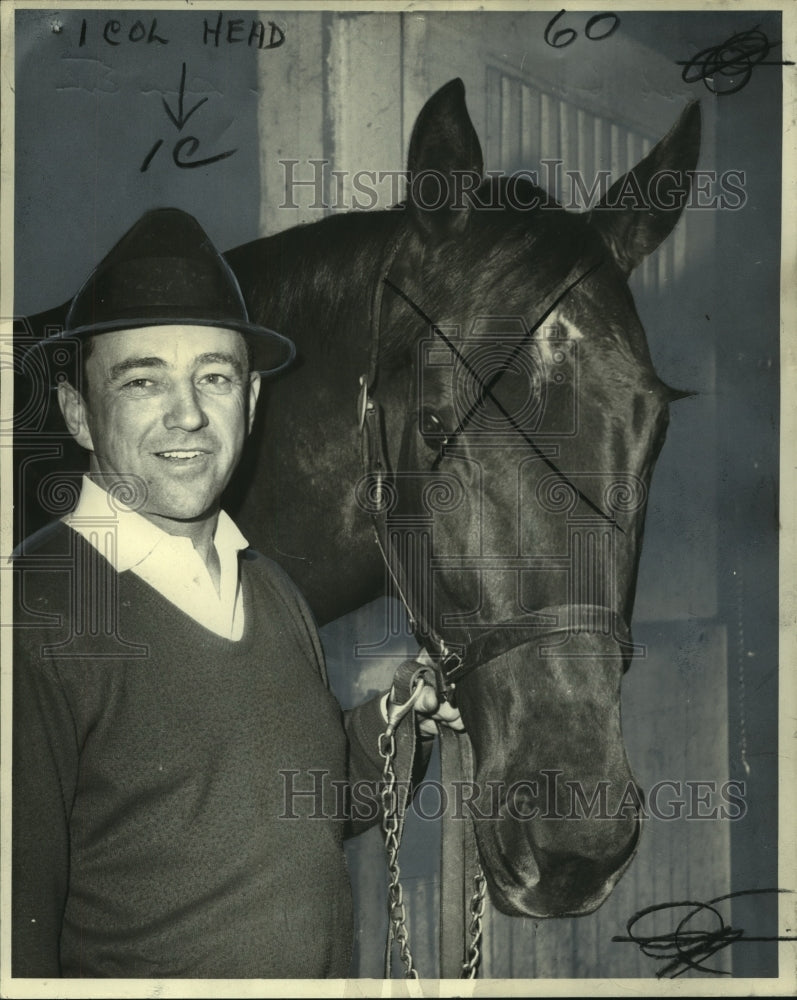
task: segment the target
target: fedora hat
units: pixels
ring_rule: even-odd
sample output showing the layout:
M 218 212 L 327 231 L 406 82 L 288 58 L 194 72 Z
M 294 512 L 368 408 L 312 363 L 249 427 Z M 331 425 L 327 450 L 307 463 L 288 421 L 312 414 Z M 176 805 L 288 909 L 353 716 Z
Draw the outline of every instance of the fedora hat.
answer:
M 146 212 L 117 243 L 90 275 L 71 302 L 63 331 L 40 342 L 39 346 L 52 341 L 154 326 L 193 325 L 216 327 L 240 332 L 252 347 L 253 368 L 264 374 L 273 374 L 289 365 L 296 353 L 293 342 L 280 334 L 251 322 L 237 279 L 225 259 L 193 216 L 177 208 L 160 208 Z

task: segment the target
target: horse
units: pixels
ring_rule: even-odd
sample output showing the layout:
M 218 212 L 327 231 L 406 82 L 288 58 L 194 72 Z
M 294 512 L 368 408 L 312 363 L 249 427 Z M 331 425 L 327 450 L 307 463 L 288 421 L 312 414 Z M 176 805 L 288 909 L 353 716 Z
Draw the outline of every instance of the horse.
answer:
M 408 149 L 408 200 L 394 210 L 343 213 L 240 246 L 227 254 L 253 318 L 296 339 L 300 361 L 294 373 L 270 386 L 264 429 L 252 435 L 251 480 L 242 494 L 237 515 L 256 544 L 286 566 L 323 623 L 382 594 L 392 577 L 409 602 L 415 632 L 434 655 L 457 650 L 456 697 L 473 748 L 476 795 L 470 805 L 492 903 L 507 914 L 540 917 L 583 915 L 600 905 L 629 864 L 638 844 L 640 796 L 622 744 L 620 682 L 635 653 L 630 628 L 650 477 L 665 436 L 669 404 L 682 396 L 657 377 L 626 278 L 672 231 L 681 213 L 701 143 L 699 105 L 689 105 L 667 135 L 587 213 L 565 212 L 528 179 L 484 177 L 481 147 L 467 110 L 463 82 L 454 79 L 430 98 L 416 120 Z M 653 190 L 660 192 L 644 211 L 623 204 L 623 193 Z M 597 795 L 598 810 L 578 809 Z
M 271 384 L 227 502 L 253 546 L 286 567 L 323 625 L 395 588 L 406 601 L 417 638 L 443 666 L 445 694 L 458 704 L 472 747 L 474 774 L 467 803 L 491 900 L 500 911 L 516 916 L 555 917 L 589 914 L 605 900 L 637 851 L 641 796 L 624 749 L 620 715 L 621 681 L 635 654 L 630 629 L 650 478 L 667 429 L 669 404 L 681 395 L 658 379 L 627 281 L 632 270 L 666 238 L 680 217 L 701 143 L 699 106 L 689 105 L 665 137 L 588 212 L 566 212 L 527 177 L 485 177 L 481 146 L 466 107 L 463 83 L 453 79 L 429 99 L 416 120 L 409 146 L 407 199 L 391 209 L 341 213 L 236 247 L 227 253 L 253 321 L 284 333 L 297 344 L 297 362 Z M 64 316 L 62 307 L 37 317 L 35 330 Z M 657 192 L 640 211 L 637 195 Z

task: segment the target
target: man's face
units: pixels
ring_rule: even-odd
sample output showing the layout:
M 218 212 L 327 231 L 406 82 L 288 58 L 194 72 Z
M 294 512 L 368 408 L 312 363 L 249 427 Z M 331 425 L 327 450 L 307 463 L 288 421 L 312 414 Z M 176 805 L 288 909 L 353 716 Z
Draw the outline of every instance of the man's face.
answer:
M 142 480 L 147 496 L 139 512 L 172 533 L 185 533 L 186 525 L 215 515 L 220 497 L 238 462 L 247 433 L 251 428 L 259 387 L 259 375 L 249 373 L 244 339 L 237 332 L 201 326 L 163 326 L 106 333 L 94 337 L 93 349 L 86 362 L 85 400 L 70 388 L 60 398 L 67 424 L 78 442 L 92 453 L 91 472 L 100 474 L 100 484 L 107 489 L 114 483 L 130 482 L 133 495 L 140 496 Z

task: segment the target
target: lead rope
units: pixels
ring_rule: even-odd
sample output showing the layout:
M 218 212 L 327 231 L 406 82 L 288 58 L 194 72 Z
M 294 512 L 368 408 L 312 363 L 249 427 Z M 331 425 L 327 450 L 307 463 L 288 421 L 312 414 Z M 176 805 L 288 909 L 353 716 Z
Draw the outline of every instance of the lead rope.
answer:
M 391 952 L 394 941 L 398 942 L 400 958 L 405 967 L 405 978 L 418 979 L 411 953 L 398 857 L 400 843 L 399 835 L 398 797 L 394 764 L 396 748 L 394 732 L 390 725 L 380 737 L 379 751 L 384 760 L 381 795 L 383 811 L 383 828 L 389 877 L 387 898 L 389 924 L 385 958 L 385 978 L 390 978 Z
M 428 670 L 407 660 L 397 672 L 393 687 L 407 685 L 410 694 L 402 704 L 387 700 L 387 725 L 378 742 L 379 753 L 384 762 L 381 787 L 382 821 L 389 877 L 387 898 L 388 910 L 388 932 L 385 954 L 385 978 L 390 978 L 393 941 L 398 942 L 400 956 L 405 968 L 405 978 L 418 978 L 411 953 L 398 857 L 403 827 L 406 803 L 400 803 L 399 790 L 395 767 L 397 749 L 395 732 L 402 719 L 411 712 L 423 689 L 423 680 Z
M 418 979 L 419 975 L 414 963 L 410 945 L 400 867 L 398 858 L 405 810 L 400 804 L 398 783 L 395 766 L 396 748 L 395 732 L 402 719 L 411 713 L 423 687 L 423 672 L 419 671 L 415 678 L 410 696 L 403 704 L 388 703 L 388 723 L 378 742 L 378 751 L 384 762 L 380 795 L 382 806 L 382 824 L 389 876 L 387 893 L 388 927 L 385 954 L 385 978 L 391 978 L 391 961 L 393 945 L 397 943 L 407 979 Z M 481 865 L 477 863 L 477 870 L 474 876 L 474 890 L 470 900 L 469 945 L 462 966 L 461 979 L 476 979 L 481 959 L 481 947 L 483 932 L 483 920 L 486 903 L 486 880 Z
M 486 878 L 479 863 L 478 870 L 474 878 L 474 889 L 470 903 L 471 919 L 469 927 L 471 938 L 467 959 L 463 964 L 462 979 L 475 979 L 478 975 L 478 971 L 481 960 L 481 948 L 483 932 L 483 920 L 486 903 Z

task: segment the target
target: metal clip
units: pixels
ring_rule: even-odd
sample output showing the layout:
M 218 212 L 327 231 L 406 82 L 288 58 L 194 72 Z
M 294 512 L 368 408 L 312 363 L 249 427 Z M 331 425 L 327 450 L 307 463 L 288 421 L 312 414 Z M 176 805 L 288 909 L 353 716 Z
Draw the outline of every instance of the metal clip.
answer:
M 432 672 L 425 668 L 420 668 L 412 680 L 412 687 L 411 694 L 405 702 L 401 703 L 392 702 L 389 695 L 386 708 L 388 719 L 388 728 L 394 730 L 403 718 L 413 709 L 421 694 L 425 683 L 429 680 L 434 686 L 434 681 L 431 677 Z M 391 689 L 391 695 L 395 692 L 395 684 Z
M 363 429 L 367 410 L 373 406 L 369 398 L 367 376 L 364 374 L 359 377 L 360 391 L 358 397 L 357 409 L 358 415 L 358 428 L 361 433 Z

